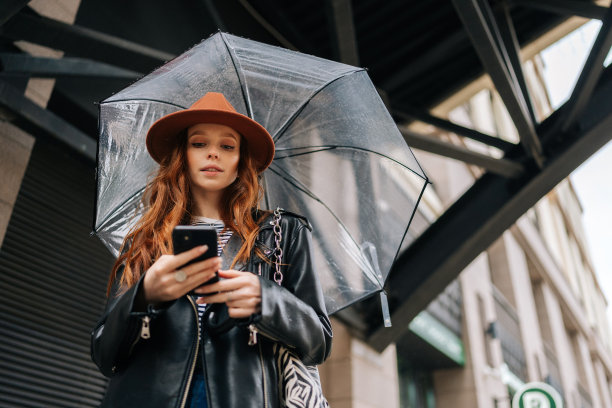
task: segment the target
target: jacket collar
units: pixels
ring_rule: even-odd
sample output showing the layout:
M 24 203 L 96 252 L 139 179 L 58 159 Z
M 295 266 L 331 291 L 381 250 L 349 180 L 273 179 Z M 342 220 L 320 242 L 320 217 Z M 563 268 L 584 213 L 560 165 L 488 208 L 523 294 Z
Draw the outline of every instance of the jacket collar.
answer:
M 242 239 L 236 234 L 232 234 L 232 235 L 226 244 L 221 255 L 222 260 L 222 264 L 221 269 L 225 270 L 229 269 L 234 259 L 238 253 L 242 245 Z M 239 270 L 243 270 L 245 266 L 243 263 L 238 262 L 234 267 L 234 269 Z

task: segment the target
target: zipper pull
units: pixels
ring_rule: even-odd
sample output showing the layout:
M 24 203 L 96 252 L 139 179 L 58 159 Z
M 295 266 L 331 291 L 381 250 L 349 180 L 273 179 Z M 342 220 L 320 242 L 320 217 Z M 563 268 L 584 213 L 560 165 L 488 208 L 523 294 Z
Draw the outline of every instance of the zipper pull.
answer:
M 145 339 L 149 339 L 151 335 L 150 334 L 150 325 L 149 325 L 151 318 L 150 316 L 144 316 L 142 319 L 142 325 L 140 335 L 141 338 Z
M 253 346 L 257 344 L 257 335 L 258 331 L 254 324 L 250 324 L 248 327 L 250 333 L 249 334 L 249 339 L 248 344 L 249 346 Z

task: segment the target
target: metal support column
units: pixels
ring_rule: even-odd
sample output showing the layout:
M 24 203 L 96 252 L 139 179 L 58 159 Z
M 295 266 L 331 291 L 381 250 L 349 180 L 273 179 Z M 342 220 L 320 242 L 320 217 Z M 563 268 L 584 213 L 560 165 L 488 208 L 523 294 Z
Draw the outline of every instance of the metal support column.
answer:
M 5 81 L 0 80 L 0 105 L 15 114 L 22 119 L 65 143 L 91 160 L 96 160 L 96 141 L 69 123 L 58 117 L 48 110 L 42 108 L 24 96 L 23 93 L 15 89 Z
M 610 51 L 612 44 L 612 8 L 610 8 L 605 15 L 599 32 L 597 36 L 570 98 L 564 111 L 564 115 L 560 130 L 563 132 L 573 125 L 576 118 L 584 109 L 589 100 L 591 95 L 594 90 L 603 70 L 603 64 L 606 57 Z
M 568 0 L 511 0 L 510 4 L 514 6 L 522 6 L 528 8 L 538 9 L 564 15 L 571 15 L 584 17 L 592 19 L 603 19 L 603 18 L 608 8 L 600 6 L 588 1 Z
M 359 66 L 359 58 L 354 26 L 352 9 L 350 0 L 327 0 L 327 15 L 328 25 L 332 40 L 332 47 L 335 51 L 336 56 L 338 61 L 355 66 Z
M 394 109 L 392 114 L 406 121 L 417 120 L 429 124 L 449 132 L 455 133 L 460 136 L 469 138 L 492 147 L 505 151 L 515 147 L 515 144 L 494 136 L 483 133 L 473 129 L 458 125 L 449 121 L 432 115 L 426 112 L 412 108 L 404 108 L 400 111 Z
M 84 27 L 68 24 L 44 17 L 39 17 L 25 14 L 21 11 L 3 26 L 2 36 L 14 40 L 22 40 L 64 51 L 75 56 L 90 58 L 99 61 L 104 57 L 106 63 L 140 72 L 148 72 L 165 62 L 175 57 L 173 54 L 168 53 Z
M 507 109 L 516 127 L 523 146 L 527 153 L 542 167 L 543 162 L 541 145 L 535 129 L 535 125 L 531 119 L 526 101 L 515 79 L 511 76 L 507 67 L 506 61 L 497 45 L 503 43 L 500 39 L 496 40 L 483 12 L 478 4 L 478 0 L 452 0 L 455 7 L 485 69 L 489 74 Z

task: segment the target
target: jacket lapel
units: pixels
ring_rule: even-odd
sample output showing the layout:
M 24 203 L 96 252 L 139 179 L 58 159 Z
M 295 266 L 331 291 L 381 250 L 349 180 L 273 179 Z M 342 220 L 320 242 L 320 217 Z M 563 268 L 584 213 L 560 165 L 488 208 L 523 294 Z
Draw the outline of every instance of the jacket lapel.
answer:
M 231 264 L 238 253 L 242 245 L 242 239 L 236 234 L 232 234 L 229 240 L 226 244 L 221 255 L 222 260 L 222 264 L 221 269 L 226 270 L 230 269 Z M 234 266 L 234 270 L 244 270 L 245 266 L 243 263 L 239 262 Z

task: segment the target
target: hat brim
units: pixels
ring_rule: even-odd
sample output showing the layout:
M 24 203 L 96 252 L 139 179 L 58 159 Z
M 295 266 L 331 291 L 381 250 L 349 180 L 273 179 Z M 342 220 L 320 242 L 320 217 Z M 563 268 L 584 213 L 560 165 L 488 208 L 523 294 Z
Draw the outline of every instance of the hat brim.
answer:
M 183 130 L 198 123 L 212 123 L 225 125 L 230 127 L 242 135 L 247 142 L 249 154 L 253 157 L 258 172 L 265 170 L 272 162 L 275 150 L 273 139 L 266 129 L 253 119 L 241 114 L 222 110 L 204 109 L 191 109 L 171 113 L 157 120 L 150 128 L 147 134 L 146 141 L 147 150 L 153 159 L 159 163 L 170 153 L 178 141 L 178 135 Z

